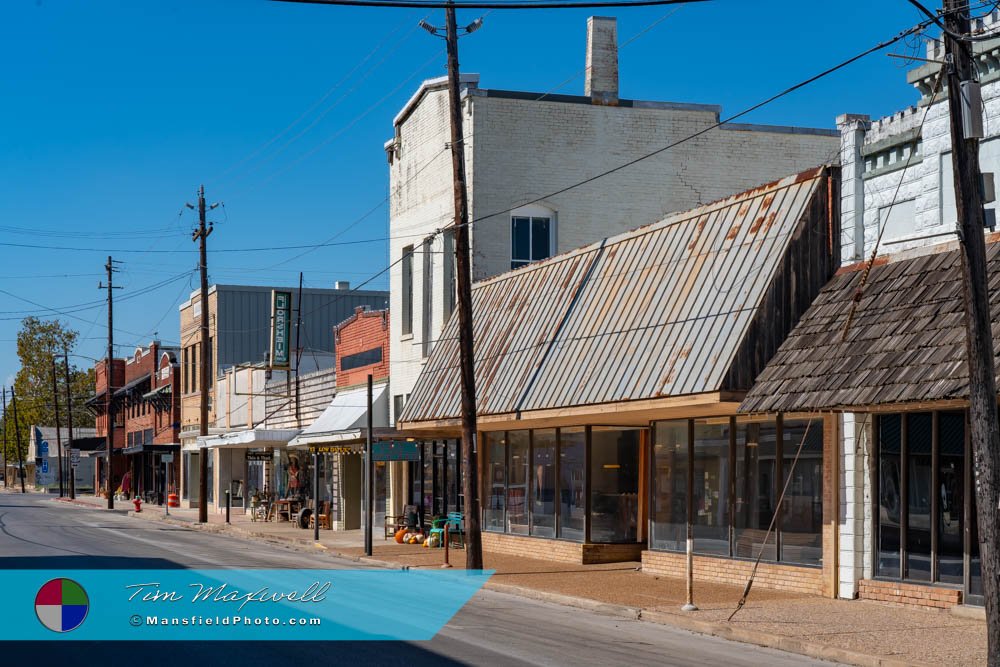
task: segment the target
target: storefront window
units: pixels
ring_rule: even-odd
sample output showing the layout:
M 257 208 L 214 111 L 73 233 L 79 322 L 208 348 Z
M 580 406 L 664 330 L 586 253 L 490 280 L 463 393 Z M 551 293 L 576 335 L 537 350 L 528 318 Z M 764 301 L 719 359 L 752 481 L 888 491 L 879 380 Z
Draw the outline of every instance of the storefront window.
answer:
M 638 476 L 640 429 L 617 429 L 593 427 L 591 435 L 591 473 L 590 540 L 596 543 L 623 543 L 636 541 L 638 513 Z
M 531 497 L 530 505 L 531 513 L 531 534 L 540 537 L 555 537 L 556 473 L 556 429 L 541 429 L 532 432 Z
M 730 470 L 729 456 L 730 448 L 729 436 L 730 428 L 729 418 L 718 420 L 694 420 L 694 464 L 693 487 L 694 517 L 693 525 L 694 550 L 699 553 L 729 555 L 729 492 Z
M 485 470 L 485 482 L 483 488 L 484 530 L 503 533 L 505 517 L 506 485 L 505 442 L 505 432 L 498 432 L 485 434 L 485 451 L 486 455 Z
M 907 416 L 907 457 L 908 479 L 907 490 L 908 506 L 906 541 L 906 577 L 917 581 L 931 581 L 931 504 L 932 486 L 931 482 L 932 460 L 932 413 L 912 413 Z
M 559 464 L 560 486 L 559 493 L 560 499 L 558 536 L 563 539 L 583 542 L 585 535 L 585 521 L 586 511 L 585 486 L 586 432 L 583 428 L 559 429 Z
M 982 594 L 974 501 L 970 498 L 969 457 L 964 412 L 912 412 L 877 416 L 878 454 L 876 537 L 877 576 L 923 582 L 938 582 L 954 585 L 966 585 L 966 594 L 973 598 Z M 972 538 L 966 554 L 966 530 Z M 899 567 L 901 554 L 905 555 L 904 568 Z M 968 556 L 969 572 L 963 564 Z
M 767 532 L 777 507 L 776 485 L 777 451 L 777 427 L 775 422 L 751 422 L 738 424 L 736 440 L 736 479 L 734 535 L 734 556 L 755 559 L 762 550 L 764 560 L 777 560 L 777 535 L 772 533 L 764 544 Z
M 274 472 L 275 476 L 275 486 L 279 498 L 304 498 L 311 495 L 311 475 L 312 471 L 311 456 L 301 451 L 291 451 L 283 449 L 275 452 L 276 463 Z
M 446 450 L 447 452 L 447 512 L 455 512 L 461 510 L 461 498 L 460 459 L 458 455 L 459 445 L 458 441 L 452 440 L 447 442 Z
M 507 533 L 528 535 L 528 513 L 529 445 L 529 431 L 511 431 L 507 433 L 508 447 L 508 478 Z
M 661 422 L 655 425 L 653 452 L 652 513 L 650 549 L 680 551 L 686 549 L 686 513 L 688 449 L 688 420 L 668 422 Z
M 878 478 L 879 485 L 878 498 L 878 522 L 877 575 L 895 578 L 900 578 L 900 522 L 901 518 L 900 485 L 901 445 L 901 415 L 886 415 L 878 418 L 879 437 Z
M 783 424 L 783 473 L 788 485 L 782 508 L 781 545 L 781 561 L 790 563 L 820 565 L 822 560 L 822 477 L 823 455 L 823 426 L 821 420 L 785 420 Z M 795 457 L 801 443 L 802 447 L 796 463 Z
M 965 494 L 965 442 L 964 413 L 939 413 L 939 472 L 940 498 L 938 508 L 938 572 L 941 583 L 963 584 L 963 550 Z

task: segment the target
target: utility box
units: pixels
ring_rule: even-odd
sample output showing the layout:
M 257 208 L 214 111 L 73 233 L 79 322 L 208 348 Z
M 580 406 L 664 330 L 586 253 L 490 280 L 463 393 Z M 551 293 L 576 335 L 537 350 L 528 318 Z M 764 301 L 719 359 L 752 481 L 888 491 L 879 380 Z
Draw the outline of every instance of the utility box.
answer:
M 980 83 L 976 81 L 964 81 L 960 83 L 961 93 L 961 102 L 964 139 L 980 139 L 984 138 L 983 107 Z

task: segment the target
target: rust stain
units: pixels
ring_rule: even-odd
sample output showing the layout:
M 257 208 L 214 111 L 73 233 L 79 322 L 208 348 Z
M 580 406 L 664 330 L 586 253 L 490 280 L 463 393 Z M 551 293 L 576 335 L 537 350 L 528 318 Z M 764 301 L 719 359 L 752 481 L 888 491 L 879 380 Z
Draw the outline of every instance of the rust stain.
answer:
M 731 240 L 735 239 L 738 233 L 741 228 L 741 224 L 734 224 L 733 226 L 727 234 L 725 238 L 727 240 Z
M 769 231 L 775 221 L 777 217 L 778 211 L 773 210 L 766 216 L 766 220 L 764 224 L 764 230 L 765 232 Z
M 691 242 L 688 246 L 688 251 L 694 251 L 697 245 L 697 243 L 702 233 L 707 222 L 707 216 L 703 215 L 700 219 L 696 227 L 694 235 Z

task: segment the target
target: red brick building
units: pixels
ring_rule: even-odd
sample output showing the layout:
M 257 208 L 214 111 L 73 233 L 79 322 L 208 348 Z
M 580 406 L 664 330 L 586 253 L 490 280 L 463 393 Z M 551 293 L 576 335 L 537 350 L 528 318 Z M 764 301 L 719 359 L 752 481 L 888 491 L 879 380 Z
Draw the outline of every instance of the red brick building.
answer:
M 115 420 L 112 491 L 119 489 L 131 497 L 138 495 L 148 501 L 163 502 L 179 478 L 179 447 L 180 403 L 178 350 L 161 346 L 154 340 L 147 349 L 137 348 L 130 358 L 112 360 L 111 398 L 114 402 Z M 106 363 L 100 361 L 96 366 L 96 394 L 87 404 L 95 411 L 98 435 L 106 438 L 108 390 Z M 97 473 L 99 480 L 105 479 L 103 455 Z M 169 464 L 164 458 L 169 459 L 171 454 L 175 455 Z
M 110 384 L 108 376 L 108 365 L 104 359 L 95 363 L 95 395 L 88 400 L 86 405 L 95 416 L 96 437 L 107 438 L 108 433 L 108 401 L 115 391 L 125 384 L 125 359 L 112 359 Z M 116 486 L 124 472 L 124 461 L 119 454 L 125 443 L 124 424 L 124 416 L 118 411 L 115 420 L 112 482 Z M 99 494 L 106 488 L 106 457 L 102 446 L 95 470 L 94 490 Z
M 389 376 L 389 310 L 370 311 L 359 307 L 352 316 L 334 327 L 337 380 L 338 389 L 366 384 L 368 375 L 372 373 L 374 382 L 385 381 Z

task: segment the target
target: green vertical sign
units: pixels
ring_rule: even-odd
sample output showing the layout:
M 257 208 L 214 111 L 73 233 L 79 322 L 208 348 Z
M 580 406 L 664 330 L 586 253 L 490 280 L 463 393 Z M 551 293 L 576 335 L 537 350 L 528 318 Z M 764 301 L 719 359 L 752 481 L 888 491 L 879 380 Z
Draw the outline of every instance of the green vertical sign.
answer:
M 289 369 L 290 363 L 291 305 L 291 292 L 272 290 L 272 320 L 271 343 L 271 355 L 270 364 L 272 368 L 281 369 Z

